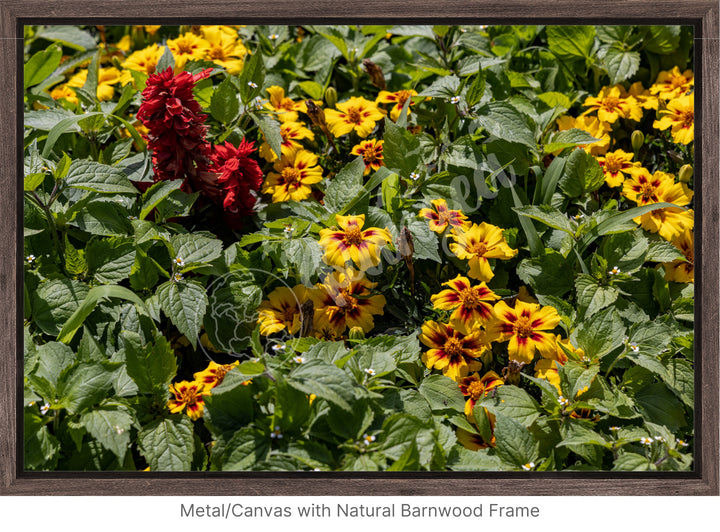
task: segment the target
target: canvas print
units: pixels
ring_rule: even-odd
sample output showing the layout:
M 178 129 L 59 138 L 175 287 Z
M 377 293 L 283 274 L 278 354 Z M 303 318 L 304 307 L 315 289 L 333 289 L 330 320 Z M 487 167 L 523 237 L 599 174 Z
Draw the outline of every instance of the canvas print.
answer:
M 694 92 L 692 28 L 679 26 L 230 26 L 55 26 L 24 27 L 24 252 L 23 463 L 31 471 L 687 471 L 693 469 L 694 238 L 693 191 Z

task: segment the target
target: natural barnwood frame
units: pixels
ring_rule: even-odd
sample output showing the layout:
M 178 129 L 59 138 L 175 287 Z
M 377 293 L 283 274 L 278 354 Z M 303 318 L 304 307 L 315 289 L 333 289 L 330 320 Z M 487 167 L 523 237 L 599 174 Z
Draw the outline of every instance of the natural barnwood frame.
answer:
M 393 4 L 385 0 L 367 0 L 353 5 L 352 10 L 333 0 L 209 0 L 199 3 L 181 0 L 0 0 L 0 136 L 0 217 L 6 237 L 0 241 L 0 298 L 8 307 L 0 316 L 0 385 L 11 393 L 0 393 L 0 495 L 370 495 L 718 495 L 719 443 L 719 304 L 720 294 L 719 271 L 720 135 L 718 105 L 720 99 L 719 0 L 604 0 L 600 2 L 569 0 L 407 0 Z M 23 25 L 37 23 L 74 24 L 179 24 L 191 20 L 195 23 L 372 23 L 453 24 L 457 23 L 580 24 L 692 24 L 695 34 L 695 70 L 697 102 L 695 172 L 698 185 L 696 193 L 696 287 L 695 309 L 696 319 L 696 467 L 693 473 L 414 473 L 379 474 L 281 473 L 216 474 L 204 473 L 28 473 L 21 468 L 22 326 L 22 241 L 19 236 L 22 222 L 22 170 L 20 144 L 22 137 L 22 78 L 21 61 Z

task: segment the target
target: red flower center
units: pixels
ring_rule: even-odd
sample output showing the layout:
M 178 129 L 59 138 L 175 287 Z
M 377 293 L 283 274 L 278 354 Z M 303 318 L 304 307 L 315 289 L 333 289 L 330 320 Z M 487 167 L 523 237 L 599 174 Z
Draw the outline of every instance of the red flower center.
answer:
M 521 338 L 527 338 L 532 336 L 533 332 L 532 323 L 529 317 L 521 316 L 517 320 L 513 326 L 514 331 L 517 336 Z
M 350 227 L 345 233 L 344 241 L 346 245 L 354 246 L 358 246 L 363 243 L 362 231 L 357 227 Z
M 457 357 L 462 354 L 463 350 L 463 345 L 461 340 L 455 337 L 449 337 L 445 342 L 443 347 L 443 351 L 451 358 Z

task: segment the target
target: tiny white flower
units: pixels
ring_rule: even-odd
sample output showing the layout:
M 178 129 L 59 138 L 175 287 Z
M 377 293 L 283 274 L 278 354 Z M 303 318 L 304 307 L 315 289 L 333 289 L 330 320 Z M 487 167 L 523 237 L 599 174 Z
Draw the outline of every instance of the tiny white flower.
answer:
M 488 27 L 488 25 L 480 25 L 479 28 L 481 30 L 487 29 Z
M 305 362 L 305 358 L 301 357 L 302 356 L 297 356 L 293 358 L 293 361 L 299 364 L 301 364 Z
M 571 217 L 576 221 L 579 221 L 583 219 L 584 218 L 584 214 L 583 213 L 579 213 Z
M 371 368 L 367 368 L 364 370 L 368 375 L 373 376 L 376 374 L 375 370 Z
M 180 272 L 174 274 L 173 279 L 176 282 L 182 281 L 183 280 L 183 276 Z
M 130 215 L 126 217 L 128 218 L 126 219 L 132 220 L 136 220 L 137 218 L 136 216 Z
M 650 446 L 653 442 L 653 440 L 652 438 L 644 437 L 640 439 L 640 443 L 644 445 Z
M 46 402 L 46 403 L 41 406 L 40 407 L 40 412 L 43 416 L 44 415 L 48 412 L 50 408 L 50 404 Z
M 124 433 L 124 429 L 118 425 L 116 425 L 114 426 L 115 432 L 119 435 L 120 435 Z
M 254 89 L 258 87 L 259 86 L 255 83 L 251 81 L 248 81 L 247 85 Z
M 616 426 L 612 426 L 608 428 L 610 429 L 608 430 L 615 431 L 619 431 L 620 429 L 620 427 Z
M 563 406 L 569 404 L 569 400 L 565 398 L 563 397 L 565 396 L 560 395 L 558 398 L 558 402 Z
M 411 180 L 416 181 L 420 177 L 419 173 L 413 172 L 409 176 Z
M 621 271 L 617 266 L 614 266 L 609 272 L 610 275 L 616 275 L 622 272 Z
M 321 469 L 319 468 L 314 468 L 313 471 L 321 471 Z
M 640 348 L 639 347 L 635 342 L 631 342 L 629 345 L 630 350 L 634 352 L 639 352 Z
M 450 100 L 449 100 L 451 104 L 458 104 L 460 100 L 460 97 L 458 96 L 455 96 L 451 97 Z
M 688 443 L 680 439 L 676 439 L 677 444 L 682 447 L 688 447 L 689 445 Z
M 376 436 L 374 435 L 363 434 L 363 441 L 365 445 L 368 445 L 376 440 Z
M 32 254 L 31 254 L 26 257 L 26 261 L 30 264 L 32 264 L 36 259 L 36 257 Z
M 34 406 L 36 403 L 36 401 L 32 401 L 28 403 L 27 406 L 30 407 Z
M 528 471 L 532 470 L 535 466 L 536 465 L 532 462 L 530 462 L 523 465 L 522 464 L 522 469 L 526 471 Z
M 662 436 L 658 435 L 654 437 L 655 440 L 660 442 L 664 442 L 665 440 Z
M 272 40 L 276 40 L 280 37 L 279 36 L 278 34 L 271 34 L 270 36 L 269 34 L 269 39 Z
M 284 351 L 285 349 L 285 345 L 283 344 L 273 344 L 271 348 L 276 352 Z
M 291 236 L 294 231 L 294 227 L 290 226 L 292 225 L 286 225 L 284 229 L 284 234 L 286 238 L 291 238 Z
M 176 257 L 174 260 L 174 264 L 179 267 L 184 267 L 185 265 L 184 260 L 180 257 Z
M 283 436 L 282 435 L 279 428 L 278 428 L 271 432 L 270 437 L 273 439 L 282 439 Z

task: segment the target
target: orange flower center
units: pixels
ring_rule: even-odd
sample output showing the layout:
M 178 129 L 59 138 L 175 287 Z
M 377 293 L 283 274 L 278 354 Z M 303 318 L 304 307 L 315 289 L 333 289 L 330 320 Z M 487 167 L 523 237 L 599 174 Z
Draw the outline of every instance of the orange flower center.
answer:
M 482 300 L 477 292 L 474 288 L 467 288 L 462 290 L 459 295 L 462 301 L 463 306 L 467 308 L 472 309 L 476 308 L 480 306 Z
M 278 106 L 279 109 L 286 109 L 284 110 L 292 111 L 294 106 L 294 102 L 289 98 L 283 98 L 280 102 Z
M 382 146 L 377 146 L 367 145 L 362 155 L 365 163 L 369 164 L 373 163 L 378 162 L 382 155 Z
M 404 90 L 402 90 L 397 93 L 398 101 L 398 105 L 401 109 L 405 104 L 405 103 L 412 95 L 410 91 Z
M 455 337 L 449 337 L 446 341 L 443 347 L 443 351 L 450 357 L 452 358 L 462 354 L 463 348 L 462 341 Z
M 221 60 L 225 58 L 224 50 L 223 50 L 221 46 L 215 45 L 213 45 L 210 50 L 208 54 L 209 58 L 215 60 Z
M 349 228 L 345 233 L 344 241 L 346 245 L 353 246 L 358 246 L 363 243 L 363 238 L 361 230 L 355 226 Z
M 620 101 L 619 98 L 612 96 L 608 96 L 603 99 L 603 105 L 607 110 L 612 111 L 620 105 Z
M 292 323 L 294 317 L 297 311 L 297 307 L 290 306 L 284 308 L 282 314 L 284 323 L 285 322 Z
M 181 54 L 192 54 L 197 45 L 187 42 L 178 42 L 177 44 L 178 52 Z
M 605 160 L 605 168 L 609 173 L 615 174 L 619 172 L 623 167 L 623 160 L 619 158 L 608 156 Z
M 648 201 L 652 200 L 655 196 L 656 187 L 651 183 L 642 183 L 641 186 L 641 196 L 644 201 Z
M 672 79 L 670 83 L 671 87 L 675 89 L 676 88 L 683 87 L 688 81 L 683 75 L 672 78 Z
M 468 395 L 470 396 L 473 401 L 477 401 L 484 395 L 485 391 L 485 387 L 483 383 L 479 381 L 473 381 L 467 388 Z
M 526 338 L 530 337 L 533 333 L 532 323 L 529 317 L 521 316 L 517 320 L 513 326 L 514 331 L 515 335 L 521 338 Z
M 287 167 L 282 170 L 282 177 L 285 183 L 289 185 L 299 185 L 301 181 L 302 176 L 301 172 L 297 168 L 291 167 Z
M 473 243 L 468 246 L 468 252 L 475 254 L 478 256 L 484 256 L 487 251 L 487 245 L 483 242 L 476 242 L 478 243 Z
M 679 120 L 682 124 L 683 127 L 692 127 L 694 122 L 694 111 L 689 110 L 679 113 Z
M 349 123 L 360 124 L 362 120 L 361 110 L 355 107 L 350 107 L 346 113 L 346 121 Z
M 199 388 L 195 386 L 191 386 L 183 390 L 176 390 L 176 394 L 178 401 L 186 404 L 189 406 L 191 406 L 202 400 L 201 396 L 199 394 Z

